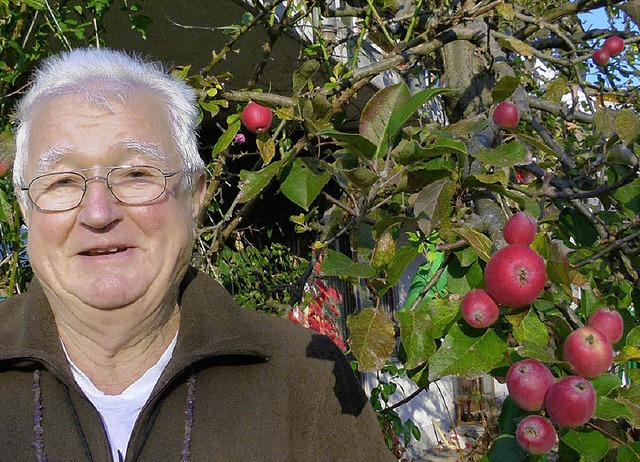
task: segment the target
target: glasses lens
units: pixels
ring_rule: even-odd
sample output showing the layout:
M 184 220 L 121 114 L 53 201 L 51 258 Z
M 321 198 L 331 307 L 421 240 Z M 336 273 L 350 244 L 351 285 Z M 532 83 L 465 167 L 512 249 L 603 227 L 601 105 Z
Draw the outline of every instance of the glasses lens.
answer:
M 29 187 L 29 195 L 34 204 L 39 208 L 46 211 L 61 211 L 70 209 L 76 207 L 82 199 L 83 195 L 85 180 L 81 175 L 69 172 L 62 173 L 54 173 L 41 176 L 33 180 Z
M 121 201 L 128 204 L 141 204 L 153 201 L 159 197 L 164 192 L 166 185 L 166 179 L 163 173 L 157 168 L 144 166 L 128 167 L 117 168 L 111 171 L 107 176 L 107 180 L 113 194 Z

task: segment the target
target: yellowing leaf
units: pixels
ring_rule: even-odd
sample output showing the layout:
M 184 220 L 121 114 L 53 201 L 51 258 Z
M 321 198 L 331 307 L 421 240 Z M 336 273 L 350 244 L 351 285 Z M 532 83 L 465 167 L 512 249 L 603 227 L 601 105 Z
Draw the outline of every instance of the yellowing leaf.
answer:
M 348 317 L 347 322 L 350 333 L 349 345 L 351 350 L 358 360 L 360 370 L 367 371 L 377 371 L 381 369 L 393 351 L 396 343 L 395 339 L 393 322 L 380 310 L 370 309 L 364 309 L 358 313 Z

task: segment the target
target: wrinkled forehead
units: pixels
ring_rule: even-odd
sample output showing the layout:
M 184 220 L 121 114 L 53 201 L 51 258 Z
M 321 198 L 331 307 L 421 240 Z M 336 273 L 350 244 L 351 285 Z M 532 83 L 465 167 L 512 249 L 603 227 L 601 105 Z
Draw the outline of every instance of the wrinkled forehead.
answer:
M 30 125 L 28 170 L 34 175 L 47 173 L 59 165 L 66 165 L 84 161 L 96 161 L 97 157 L 91 158 L 92 150 L 99 147 L 111 163 L 126 163 L 132 159 L 164 169 L 179 156 L 171 132 L 167 107 L 163 98 L 149 89 L 124 85 L 114 88 L 95 85 L 96 92 L 87 91 L 88 86 L 81 91 L 71 91 L 44 98 L 34 110 Z M 113 122 L 120 117 L 123 122 Z

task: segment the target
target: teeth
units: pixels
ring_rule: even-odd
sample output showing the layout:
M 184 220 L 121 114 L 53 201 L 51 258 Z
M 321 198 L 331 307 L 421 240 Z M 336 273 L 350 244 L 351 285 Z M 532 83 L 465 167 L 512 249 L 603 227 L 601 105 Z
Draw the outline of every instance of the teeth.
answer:
M 97 249 L 93 252 L 98 253 L 102 253 L 100 254 L 107 253 L 113 253 L 118 251 L 118 248 L 114 248 L 110 249 Z
M 123 251 L 127 248 L 120 248 L 114 247 L 116 248 L 104 249 L 94 249 L 84 252 L 85 254 L 90 255 L 104 255 L 109 254 L 116 253 L 120 251 Z

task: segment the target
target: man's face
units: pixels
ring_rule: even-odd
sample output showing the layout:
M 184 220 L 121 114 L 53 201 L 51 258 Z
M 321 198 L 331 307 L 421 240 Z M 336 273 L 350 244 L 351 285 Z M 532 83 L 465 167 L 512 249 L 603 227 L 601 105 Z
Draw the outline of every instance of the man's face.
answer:
M 76 209 L 60 212 L 43 212 L 31 204 L 26 213 L 28 227 L 28 251 L 33 270 L 44 285 L 49 298 L 54 297 L 67 304 L 80 303 L 102 309 L 118 308 L 136 302 L 158 306 L 168 294 L 173 294 L 189 261 L 193 239 L 194 219 L 202 202 L 203 182 L 198 180 L 192 192 L 185 192 L 181 186 L 182 174 L 168 178 L 165 194 L 149 204 L 132 206 L 121 203 L 110 192 L 104 180 L 89 181 L 82 203 Z M 25 179 L 27 183 L 37 176 L 47 173 L 82 170 L 84 177 L 105 176 L 111 166 L 130 165 L 150 165 L 168 173 L 180 170 L 183 166 L 172 138 L 166 108 L 159 97 L 146 90 L 141 90 L 126 100 L 113 98 L 108 109 L 75 96 L 58 97 L 46 102 L 37 112 L 30 130 L 29 151 Z

